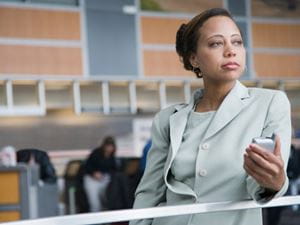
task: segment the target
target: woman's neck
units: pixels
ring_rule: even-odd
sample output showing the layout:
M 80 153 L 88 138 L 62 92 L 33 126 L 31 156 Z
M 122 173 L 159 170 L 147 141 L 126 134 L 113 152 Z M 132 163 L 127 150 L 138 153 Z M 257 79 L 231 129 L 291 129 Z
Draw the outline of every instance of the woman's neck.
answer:
M 214 83 L 204 82 L 204 90 L 203 95 L 201 99 L 197 105 L 195 111 L 198 112 L 216 111 L 219 107 L 223 101 L 226 96 L 234 86 L 235 85 L 235 81 L 233 82 L 229 82 L 225 84 L 223 82 L 222 84 Z

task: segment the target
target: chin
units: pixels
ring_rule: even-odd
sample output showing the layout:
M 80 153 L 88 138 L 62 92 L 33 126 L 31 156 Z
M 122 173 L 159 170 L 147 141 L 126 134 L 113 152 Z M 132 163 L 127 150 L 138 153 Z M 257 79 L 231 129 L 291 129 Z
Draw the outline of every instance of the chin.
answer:
M 231 81 L 239 79 L 242 75 L 243 74 L 239 71 L 230 71 L 223 73 L 223 75 L 222 76 L 224 80 Z
M 218 72 L 220 73 L 213 75 L 215 76 L 207 76 L 206 78 L 210 80 L 214 80 L 214 82 L 231 82 L 237 80 L 241 77 L 242 74 L 241 71 L 221 71 L 223 72 Z

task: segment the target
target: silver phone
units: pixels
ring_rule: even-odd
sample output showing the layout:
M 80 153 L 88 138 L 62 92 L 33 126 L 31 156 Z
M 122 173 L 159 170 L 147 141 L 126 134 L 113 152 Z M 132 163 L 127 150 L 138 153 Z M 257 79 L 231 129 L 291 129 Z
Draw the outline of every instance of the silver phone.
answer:
M 254 143 L 264 148 L 270 152 L 272 152 L 273 154 L 275 147 L 275 139 L 276 135 L 274 134 L 273 133 L 272 137 L 265 137 L 267 138 L 261 137 L 257 137 L 252 139 L 252 143 Z

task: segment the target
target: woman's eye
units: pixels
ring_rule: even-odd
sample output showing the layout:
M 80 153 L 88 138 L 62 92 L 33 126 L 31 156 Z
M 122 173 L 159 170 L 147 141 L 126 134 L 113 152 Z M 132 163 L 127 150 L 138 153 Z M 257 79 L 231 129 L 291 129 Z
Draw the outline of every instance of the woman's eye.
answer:
M 208 46 L 213 48 L 221 46 L 223 43 L 224 42 L 218 41 L 214 42 L 213 42 L 209 44 L 210 45 Z
M 241 40 L 236 40 L 232 42 L 234 45 L 239 46 L 243 45 L 243 41 Z

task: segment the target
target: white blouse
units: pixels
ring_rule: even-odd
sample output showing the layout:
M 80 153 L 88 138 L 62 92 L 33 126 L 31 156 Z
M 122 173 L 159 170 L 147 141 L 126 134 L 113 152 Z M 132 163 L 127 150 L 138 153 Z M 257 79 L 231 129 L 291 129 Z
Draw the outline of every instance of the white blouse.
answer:
M 199 150 L 199 146 L 210 123 L 215 114 L 216 111 L 202 112 L 198 112 L 192 111 L 189 116 L 187 124 L 183 135 L 183 139 L 181 145 L 175 158 L 172 164 L 171 169 L 172 174 L 175 180 L 180 181 L 188 185 L 192 189 L 194 189 L 196 165 L 197 157 Z

